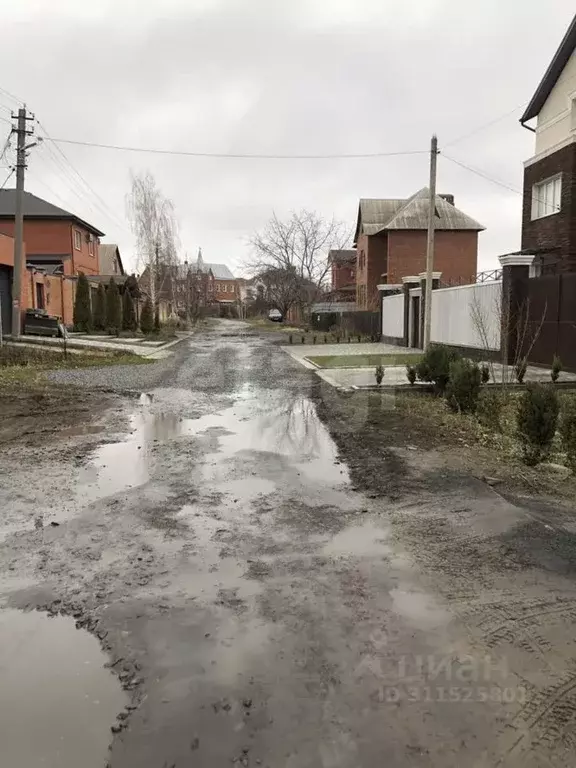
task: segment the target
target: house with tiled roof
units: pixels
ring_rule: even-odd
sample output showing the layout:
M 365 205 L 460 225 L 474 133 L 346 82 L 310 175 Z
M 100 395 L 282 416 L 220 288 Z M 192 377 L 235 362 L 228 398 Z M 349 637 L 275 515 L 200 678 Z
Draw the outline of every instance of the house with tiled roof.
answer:
M 379 305 L 378 284 L 401 285 L 404 277 L 418 275 L 425 270 L 429 201 L 429 189 L 423 188 L 408 199 L 360 199 L 354 241 L 356 248 L 356 300 L 358 309 L 377 309 Z M 454 206 L 454 196 L 438 194 L 435 201 L 435 239 L 434 272 L 441 272 L 441 281 L 450 284 L 461 282 L 467 283 L 474 279 L 477 269 L 478 234 L 485 228 L 474 219 Z

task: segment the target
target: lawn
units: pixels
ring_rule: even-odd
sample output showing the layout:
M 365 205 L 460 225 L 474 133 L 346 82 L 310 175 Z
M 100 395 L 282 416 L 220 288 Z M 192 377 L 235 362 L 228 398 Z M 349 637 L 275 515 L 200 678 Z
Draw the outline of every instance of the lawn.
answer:
M 396 353 L 388 354 L 369 354 L 309 356 L 306 359 L 321 368 L 352 368 L 375 367 L 378 365 L 387 366 L 403 366 L 407 364 L 417 364 L 420 360 L 422 356 L 418 354 Z
M 47 349 L 39 347 L 16 347 L 9 345 L 5 345 L 0 348 L 0 388 L 35 384 L 42 378 L 42 374 L 50 370 L 63 369 L 72 369 L 121 365 L 135 365 L 148 364 L 155 361 L 133 354 L 122 352 L 101 353 L 95 352 L 85 353 L 69 352 L 66 356 L 61 349 Z

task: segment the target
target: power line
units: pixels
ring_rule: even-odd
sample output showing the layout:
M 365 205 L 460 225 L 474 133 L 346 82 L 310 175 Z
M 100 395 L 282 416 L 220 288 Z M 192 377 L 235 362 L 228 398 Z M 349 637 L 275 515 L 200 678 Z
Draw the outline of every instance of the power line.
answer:
M 5 88 L 0 87 L 0 92 L 4 93 L 7 96 L 11 99 L 19 106 L 21 106 L 24 102 Z
M 59 138 L 52 138 L 53 143 L 60 143 L 129 152 L 139 152 L 175 156 L 183 156 L 211 158 L 252 159 L 305 160 L 328 159 L 357 159 L 424 154 L 428 154 L 428 150 L 421 150 L 394 152 L 371 153 L 299 155 L 232 153 L 212 153 L 181 150 L 174 150 L 116 145 Z
M 0 187 L 0 190 L 2 190 L 5 186 L 8 181 L 13 174 L 14 172 L 14 168 L 11 168 L 8 174 L 4 180 L 4 181 Z
M 454 158 L 442 153 L 442 157 L 471 172 L 493 183 L 523 196 L 523 191 L 513 187 L 506 183 L 492 177 L 480 170 L 472 167 Z
M 493 119 L 490 121 L 479 126 L 471 131 L 456 138 L 444 144 L 445 147 L 452 146 L 465 140 L 488 128 L 513 114 L 520 109 L 524 107 L 529 103 L 526 101 L 498 117 Z
M 524 191 L 514 187 L 505 182 L 504 182 L 493 177 L 478 169 L 472 167 L 445 154 L 441 154 L 444 158 L 490 182 L 524 197 Z M 551 204 L 541 198 L 537 197 L 532 193 L 532 200 L 541 203 L 547 207 Z M 555 206 L 555 213 L 561 210 L 560 205 Z

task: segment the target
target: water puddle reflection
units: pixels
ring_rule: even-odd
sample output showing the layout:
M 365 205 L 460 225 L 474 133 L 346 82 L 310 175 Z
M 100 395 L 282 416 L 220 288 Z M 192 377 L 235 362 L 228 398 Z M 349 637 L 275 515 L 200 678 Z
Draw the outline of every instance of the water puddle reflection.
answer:
M 2 765 L 26 768 L 102 768 L 106 761 L 107 749 L 112 737 L 110 729 L 118 713 L 127 703 L 126 697 L 113 676 L 103 665 L 106 661 L 97 640 L 84 631 L 76 630 L 73 619 L 51 618 L 37 612 L 25 613 L 13 610 L 1 610 L 0 615 L 0 745 Z
M 366 557 L 385 556 L 390 554 L 392 550 L 387 542 L 388 534 L 384 529 L 368 523 L 364 525 L 351 526 L 344 529 L 337 534 L 324 546 L 323 551 L 325 555 Z

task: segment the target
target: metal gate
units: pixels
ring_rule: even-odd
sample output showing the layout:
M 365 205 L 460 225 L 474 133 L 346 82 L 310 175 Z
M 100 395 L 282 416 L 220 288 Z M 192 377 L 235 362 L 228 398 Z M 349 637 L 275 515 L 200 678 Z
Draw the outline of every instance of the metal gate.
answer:
M 576 273 L 566 273 L 564 274 L 546 275 L 525 280 L 525 292 L 528 315 L 528 321 L 522 344 L 524 350 L 528 355 L 529 362 L 551 366 L 554 355 L 558 355 L 565 369 L 576 372 Z
M 2 327 L 2 333 L 7 334 L 11 333 L 11 325 L 12 303 L 11 292 L 12 268 L 0 266 L 0 307 Z

